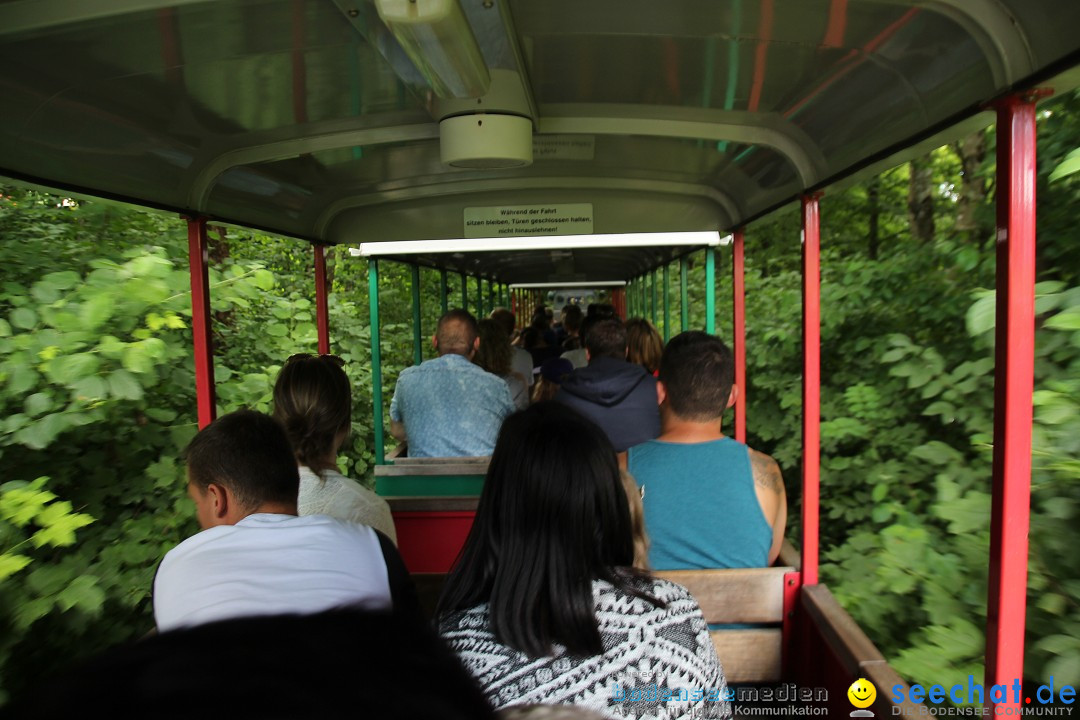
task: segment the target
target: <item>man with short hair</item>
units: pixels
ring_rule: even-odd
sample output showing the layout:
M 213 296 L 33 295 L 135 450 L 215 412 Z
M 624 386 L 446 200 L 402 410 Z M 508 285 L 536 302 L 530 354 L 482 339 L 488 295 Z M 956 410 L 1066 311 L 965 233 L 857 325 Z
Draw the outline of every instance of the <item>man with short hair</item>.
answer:
M 189 490 L 202 531 L 179 544 L 162 559 L 153 583 L 153 607 L 159 632 L 231 618 L 292 613 L 310 614 L 342 606 L 383 609 L 415 605 L 415 591 L 392 541 L 368 526 L 341 521 L 322 515 L 297 517 L 298 466 L 284 429 L 269 416 L 243 409 L 217 419 L 197 434 L 185 451 Z
M 526 379 L 527 384 L 530 388 L 535 382 L 534 369 L 532 355 L 522 348 L 511 344 L 512 354 L 512 371 L 521 375 Z M 516 318 L 513 312 L 503 307 L 497 307 L 490 313 L 489 318 L 499 322 L 506 330 L 508 338 L 513 339 L 516 328 Z M 528 394 L 532 395 L 530 390 Z
M 645 520 L 651 542 L 649 561 L 655 570 L 707 568 L 766 567 L 776 559 L 783 541 L 787 513 L 785 488 L 778 465 L 772 458 L 726 436 L 721 431 L 722 414 L 738 397 L 732 352 L 720 339 L 696 330 L 671 338 L 662 356 L 658 385 L 662 430 L 658 438 L 630 448 L 626 458 L 627 469 L 641 487 Z
M 433 341 L 439 357 L 405 369 L 400 373 L 390 408 L 391 432 L 396 439 L 408 442 L 408 456 L 415 457 L 487 456 L 491 454 L 502 422 L 515 408 L 507 382 L 470 362 L 480 342 L 476 319 L 466 310 L 454 309 L 440 318 Z
M 619 319 L 604 319 L 591 325 L 585 338 L 587 366 L 575 370 L 562 384 L 554 399 L 574 408 L 598 424 L 605 432 L 618 452 L 657 436 L 660 431 L 656 380 L 641 367 L 626 360 L 626 330 Z

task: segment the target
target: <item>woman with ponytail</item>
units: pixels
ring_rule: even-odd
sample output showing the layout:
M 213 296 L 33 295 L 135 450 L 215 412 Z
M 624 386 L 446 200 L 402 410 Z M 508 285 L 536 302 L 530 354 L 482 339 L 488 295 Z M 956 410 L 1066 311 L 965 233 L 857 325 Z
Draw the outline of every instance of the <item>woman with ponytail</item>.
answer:
M 286 429 L 299 465 L 300 481 L 298 508 L 300 515 L 324 514 L 343 520 L 365 524 L 383 533 L 396 543 L 395 528 L 388 504 L 383 499 L 337 471 L 337 453 L 351 431 L 351 387 L 343 368 L 344 361 L 336 356 L 300 354 L 290 357 L 280 371 L 274 389 L 274 418 Z

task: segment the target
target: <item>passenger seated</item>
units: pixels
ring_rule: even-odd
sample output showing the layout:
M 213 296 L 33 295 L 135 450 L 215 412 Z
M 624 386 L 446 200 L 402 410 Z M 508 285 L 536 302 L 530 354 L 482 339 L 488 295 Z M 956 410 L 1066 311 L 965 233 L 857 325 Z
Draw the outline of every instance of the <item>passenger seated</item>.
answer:
M 571 406 L 595 422 L 603 429 L 618 452 L 660 435 L 660 423 L 656 380 L 640 366 L 626 361 L 627 341 L 626 332 L 622 322 L 616 319 L 606 319 L 595 323 L 589 328 L 585 339 L 588 365 L 573 372 L 555 396 L 556 401 Z
M 487 456 L 491 453 L 503 419 L 516 408 L 506 382 L 470 362 L 480 344 L 477 322 L 467 310 L 455 309 L 440 317 L 433 343 L 440 356 L 405 369 L 400 373 L 390 407 L 391 433 L 398 440 L 407 441 L 409 457 Z
M 630 448 L 627 458 L 628 469 L 643 491 L 642 500 L 651 541 L 650 563 L 657 570 L 716 568 L 766 567 L 778 557 L 783 539 L 787 514 L 785 489 L 778 465 L 772 458 L 726 436 L 720 431 L 723 412 L 735 402 L 739 389 L 733 384 L 734 366 L 731 350 L 719 339 L 700 331 L 682 333 L 669 342 L 661 360 L 659 383 L 662 432 L 658 438 Z
M 505 420 L 489 468 L 472 528 L 439 602 L 439 629 L 496 708 L 537 703 L 575 705 L 612 717 L 680 718 L 685 717 L 730 718 L 723 673 L 700 608 L 684 587 L 633 570 L 634 548 L 629 509 L 613 447 L 599 427 L 568 407 L 549 402 L 537 404 Z M 627 691 L 647 684 L 636 673 L 653 672 L 651 682 L 687 691 L 671 701 L 630 699 Z
M 524 377 L 513 369 L 513 355 L 509 339 L 500 323 L 489 318 L 478 321 L 479 345 L 472 361 L 484 370 L 497 376 L 505 381 L 509 389 L 516 409 L 523 409 L 529 405 L 528 385 Z
M 664 346 L 662 338 L 653 324 L 644 318 L 632 318 L 626 322 L 627 340 L 627 358 L 629 362 L 640 365 L 653 377 L 657 377 Z
M 516 318 L 513 312 L 503 307 L 497 307 L 490 313 L 489 318 L 499 323 L 505 332 L 511 347 L 512 357 L 512 370 L 525 378 L 527 385 L 531 388 L 534 383 L 533 367 L 531 353 L 513 344 L 516 332 Z
M 563 307 L 561 315 L 562 319 L 561 329 L 563 333 L 559 340 L 561 349 L 565 351 L 575 350 L 581 347 L 580 331 L 582 322 L 584 318 L 581 308 L 578 305 L 568 304 Z
M 379 610 L 395 607 L 419 614 L 411 581 L 391 540 L 369 527 L 345 522 L 323 515 L 297 517 L 298 467 L 284 430 L 271 417 L 244 409 L 221 417 L 198 433 L 185 450 L 189 494 L 194 501 L 201 531 L 165 554 L 152 585 L 155 621 L 160 632 L 231 618 L 288 613 L 314 613 L 345 605 Z
M 336 356 L 301 354 L 289 358 L 279 373 L 273 393 L 274 417 L 285 429 L 296 455 L 300 477 L 298 511 L 301 516 L 320 514 L 371 526 L 396 543 L 396 532 L 389 505 L 376 494 L 338 472 L 336 455 L 351 431 L 351 386 L 343 368 L 344 361 Z

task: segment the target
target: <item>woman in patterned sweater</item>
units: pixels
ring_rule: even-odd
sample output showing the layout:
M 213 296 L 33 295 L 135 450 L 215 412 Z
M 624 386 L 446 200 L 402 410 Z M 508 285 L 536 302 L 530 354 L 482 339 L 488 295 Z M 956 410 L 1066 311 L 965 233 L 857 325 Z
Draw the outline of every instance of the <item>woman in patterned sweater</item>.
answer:
M 543 402 L 506 418 L 491 460 L 472 530 L 440 600 L 439 629 L 496 708 L 537 703 L 578 705 L 614 718 L 730 718 L 730 696 L 700 608 L 684 587 L 633 570 L 634 549 L 630 514 L 613 447 L 601 429 L 569 407 Z

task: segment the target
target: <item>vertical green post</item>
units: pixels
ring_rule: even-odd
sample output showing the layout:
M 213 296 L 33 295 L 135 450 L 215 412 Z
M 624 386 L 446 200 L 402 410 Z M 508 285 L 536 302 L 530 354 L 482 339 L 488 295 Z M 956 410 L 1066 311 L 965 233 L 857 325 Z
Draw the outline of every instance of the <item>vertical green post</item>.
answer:
M 706 250 L 706 277 L 705 288 L 706 296 L 705 300 L 706 312 L 706 332 L 710 334 L 715 334 L 715 284 L 716 280 L 715 265 L 715 248 L 709 246 Z
M 670 312 L 670 288 L 669 263 L 665 262 L 662 269 L 663 297 L 663 338 L 666 345 L 670 337 L 670 327 L 671 323 Z
M 627 319 L 634 317 L 635 305 L 636 302 L 634 297 L 635 289 L 634 281 L 632 279 L 628 281 L 626 288 L 627 312 Z
M 659 301 L 658 294 L 657 275 L 656 270 L 654 267 L 650 274 L 651 278 L 651 288 L 652 292 L 651 303 L 651 318 L 654 326 L 658 325 L 658 309 Z
M 688 288 L 688 258 L 684 255 L 680 260 L 680 287 L 681 331 L 685 332 L 689 330 L 689 311 Z
M 411 267 L 411 290 L 414 356 L 414 365 L 420 365 L 423 361 L 421 306 L 420 295 L 420 269 L 418 265 L 413 264 Z
M 490 313 L 496 307 L 496 283 L 493 279 L 489 279 L 488 283 L 487 304 L 487 311 Z
M 371 364 L 373 403 L 374 447 L 376 464 L 385 464 L 384 427 L 380 337 L 378 272 L 377 259 L 369 258 L 369 299 Z
M 484 314 L 483 297 L 483 278 L 478 276 L 476 279 L 477 285 L 477 294 L 476 298 L 477 302 L 476 306 L 477 314 L 476 312 L 477 318 L 482 318 Z
M 467 276 L 463 271 L 461 275 L 462 293 L 461 297 L 462 301 L 461 306 L 462 309 L 468 310 L 468 287 Z
M 446 268 L 440 270 L 440 292 L 441 314 L 445 315 L 449 311 L 448 302 L 448 296 L 449 292 L 448 283 L 448 276 Z

